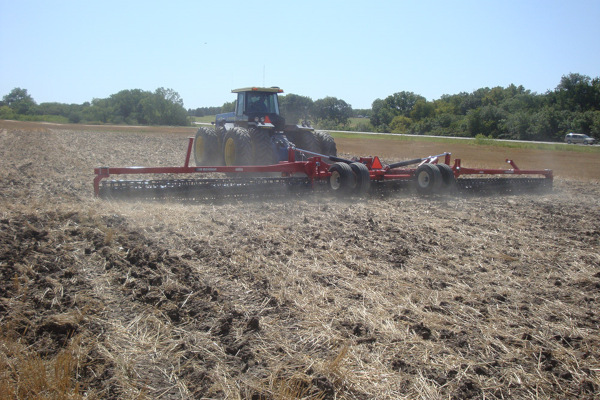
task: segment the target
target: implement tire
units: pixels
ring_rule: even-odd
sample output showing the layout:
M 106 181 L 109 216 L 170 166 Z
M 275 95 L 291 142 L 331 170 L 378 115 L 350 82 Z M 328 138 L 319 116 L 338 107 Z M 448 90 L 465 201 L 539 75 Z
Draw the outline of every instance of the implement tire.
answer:
M 236 127 L 227 131 L 226 132 L 223 139 L 223 143 L 222 152 L 225 166 L 244 165 L 251 165 L 252 161 L 252 153 L 251 140 L 248 131 L 243 128 Z
M 249 130 L 250 140 L 251 138 L 252 160 L 252 164 L 257 165 L 269 165 L 276 164 L 277 160 L 269 132 L 263 129 L 258 129 L 254 128 Z
M 446 164 L 438 164 L 437 166 L 441 174 L 442 178 L 442 185 L 444 189 L 445 190 L 454 188 L 454 187 L 456 183 L 454 172 L 450 166 Z
M 216 133 L 213 129 L 202 127 L 197 130 L 194 142 L 194 157 L 196 166 L 213 165 L 220 165 L 219 158 L 219 145 Z
M 356 177 L 351 168 L 348 164 L 341 162 L 336 162 L 329 168 L 329 172 L 331 172 L 331 176 L 329 178 L 329 185 L 331 190 L 340 194 L 347 194 L 356 187 Z
M 355 184 L 354 190 L 357 194 L 362 195 L 369 192 L 371 183 L 369 170 L 366 165 L 359 162 L 355 162 L 350 164 L 351 169 L 355 176 L 356 186 Z
M 322 131 L 315 131 L 315 136 L 319 145 L 321 154 L 331 156 L 337 156 L 337 149 L 336 144 L 333 138 L 329 133 Z
M 438 192 L 443 182 L 441 173 L 439 169 L 436 165 L 427 163 L 418 167 L 416 171 L 414 176 L 414 180 L 416 187 L 417 191 L 421 194 L 432 194 Z

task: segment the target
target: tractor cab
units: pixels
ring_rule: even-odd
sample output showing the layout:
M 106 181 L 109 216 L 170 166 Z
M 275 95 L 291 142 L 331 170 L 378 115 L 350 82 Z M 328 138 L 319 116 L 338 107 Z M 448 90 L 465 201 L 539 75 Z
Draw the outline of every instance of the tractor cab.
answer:
M 278 99 L 277 95 L 284 91 L 277 87 L 266 88 L 260 87 L 245 88 L 232 90 L 233 93 L 237 93 L 237 98 L 234 116 L 235 121 L 239 127 L 245 125 L 245 127 L 258 125 L 265 128 L 269 126 L 278 130 L 283 130 L 286 121 L 280 115 Z

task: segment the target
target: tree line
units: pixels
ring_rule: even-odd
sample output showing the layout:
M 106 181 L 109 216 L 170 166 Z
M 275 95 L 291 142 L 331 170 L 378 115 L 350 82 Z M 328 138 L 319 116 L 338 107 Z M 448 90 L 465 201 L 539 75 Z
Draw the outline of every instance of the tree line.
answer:
M 474 137 L 478 135 L 494 138 L 529 140 L 562 140 L 566 132 L 577 132 L 600 137 L 600 78 L 593 78 L 579 74 L 572 73 L 562 77 L 556 89 L 542 94 L 533 93 L 522 86 L 511 85 L 507 87 L 482 88 L 469 93 L 461 93 L 454 95 L 444 95 L 439 100 L 428 101 L 423 97 L 414 93 L 404 91 L 373 101 L 370 121 L 375 130 L 382 132 Z
M 86 102 L 80 105 L 51 102 L 37 104 L 26 89 L 15 88 L 9 94 L 5 95 L 0 103 L 0 119 L 41 120 L 49 120 L 53 122 L 90 123 L 102 123 L 140 125 L 189 125 L 188 117 L 181 98 L 178 93 L 171 89 L 159 88 L 152 92 L 138 89 L 130 90 L 123 90 L 104 99 L 95 98 L 90 102 Z
M 452 95 L 444 95 L 439 99 L 430 101 L 418 94 L 406 91 L 396 92 L 383 99 L 375 99 L 370 109 L 355 109 L 341 98 L 327 97 L 313 101 L 310 97 L 293 94 L 280 95 L 279 100 L 281 113 L 289 123 L 312 121 L 320 129 L 371 131 L 386 133 L 419 134 L 474 137 L 480 135 L 492 138 L 531 140 L 561 140 L 567 132 L 577 132 L 600 137 L 600 79 L 572 73 L 562 77 L 556 89 L 539 95 L 513 83 L 507 87 L 481 88 L 470 93 L 464 92 Z M 54 122 L 171 125 L 188 125 L 191 117 L 199 117 L 234 111 L 235 102 L 226 102 L 222 106 L 206 107 L 185 110 L 179 94 L 171 89 L 160 88 L 153 92 L 138 90 L 123 90 L 104 99 L 97 99 L 81 104 L 43 103 L 37 104 L 25 89 L 15 88 L 0 101 L 0 119 L 58 119 Z M 349 119 L 359 116 L 365 117 L 357 122 Z

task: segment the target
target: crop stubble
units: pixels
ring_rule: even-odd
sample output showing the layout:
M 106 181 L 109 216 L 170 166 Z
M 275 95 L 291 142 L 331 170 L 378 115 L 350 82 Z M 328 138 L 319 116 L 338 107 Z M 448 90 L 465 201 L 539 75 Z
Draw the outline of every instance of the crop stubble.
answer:
M 445 398 L 593 398 L 599 389 L 599 318 L 597 313 L 600 284 L 598 177 L 558 174 L 554 193 L 511 196 L 444 196 L 427 199 L 401 193 L 382 198 L 337 200 L 310 195 L 302 198 L 194 204 L 101 201 L 92 198 L 92 167 L 104 165 L 181 165 L 188 131 L 163 134 L 158 130 L 131 130 L 2 122 L 0 126 L 0 374 L 3 382 L 25 382 L 33 359 L 45 370 L 62 364 L 68 385 L 46 389 L 102 398 L 346 398 L 350 399 Z M 440 152 L 435 148 L 424 154 L 403 146 L 381 156 L 395 160 Z M 339 141 L 339 149 L 346 154 L 365 155 L 362 144 L 346 140 Z M 532 159 L 549 155 L 535 152 L 514 157 L 519 165 Z M 480 153 L 512 155 L 512 150 L 474 148 Z M 468 163 L 471 155 L 454 149 L 450 150 Z M 581 166 L 586 161 L 574 152 L 575 161 Z M 8 393 L 16 387 L 7 384 L 0 393 Z M 47 381 L 61 381 L 48 372 Z M 534 163 L 535 168 L 554 166 Z

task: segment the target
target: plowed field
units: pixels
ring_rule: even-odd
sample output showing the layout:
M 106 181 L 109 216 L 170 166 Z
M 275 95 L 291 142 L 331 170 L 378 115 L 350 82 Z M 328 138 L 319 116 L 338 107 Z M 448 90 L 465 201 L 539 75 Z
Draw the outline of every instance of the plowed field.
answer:
M 221 399 L 470 399 L 596 398 L 600 389 L 600 171 L 598 154 L 507 149 L 469 145 L 436 146 L 409 142 L 338 140 L 338 151 L 347 155 L 378 155 L 394 161 L 450 151 L 467 166 L 503 167 L 506 157 L 514 159 L 521 168 L 554 168 L 556 177 L 554 191 L 542 194 L 419 197 L 407 192 L 376 198 L 302 197 L 192 204 L 106 201 L 91 195 L 94 166 L 182 165 L 190 129 L 93 127 L 0 121 L 0 398 Z

